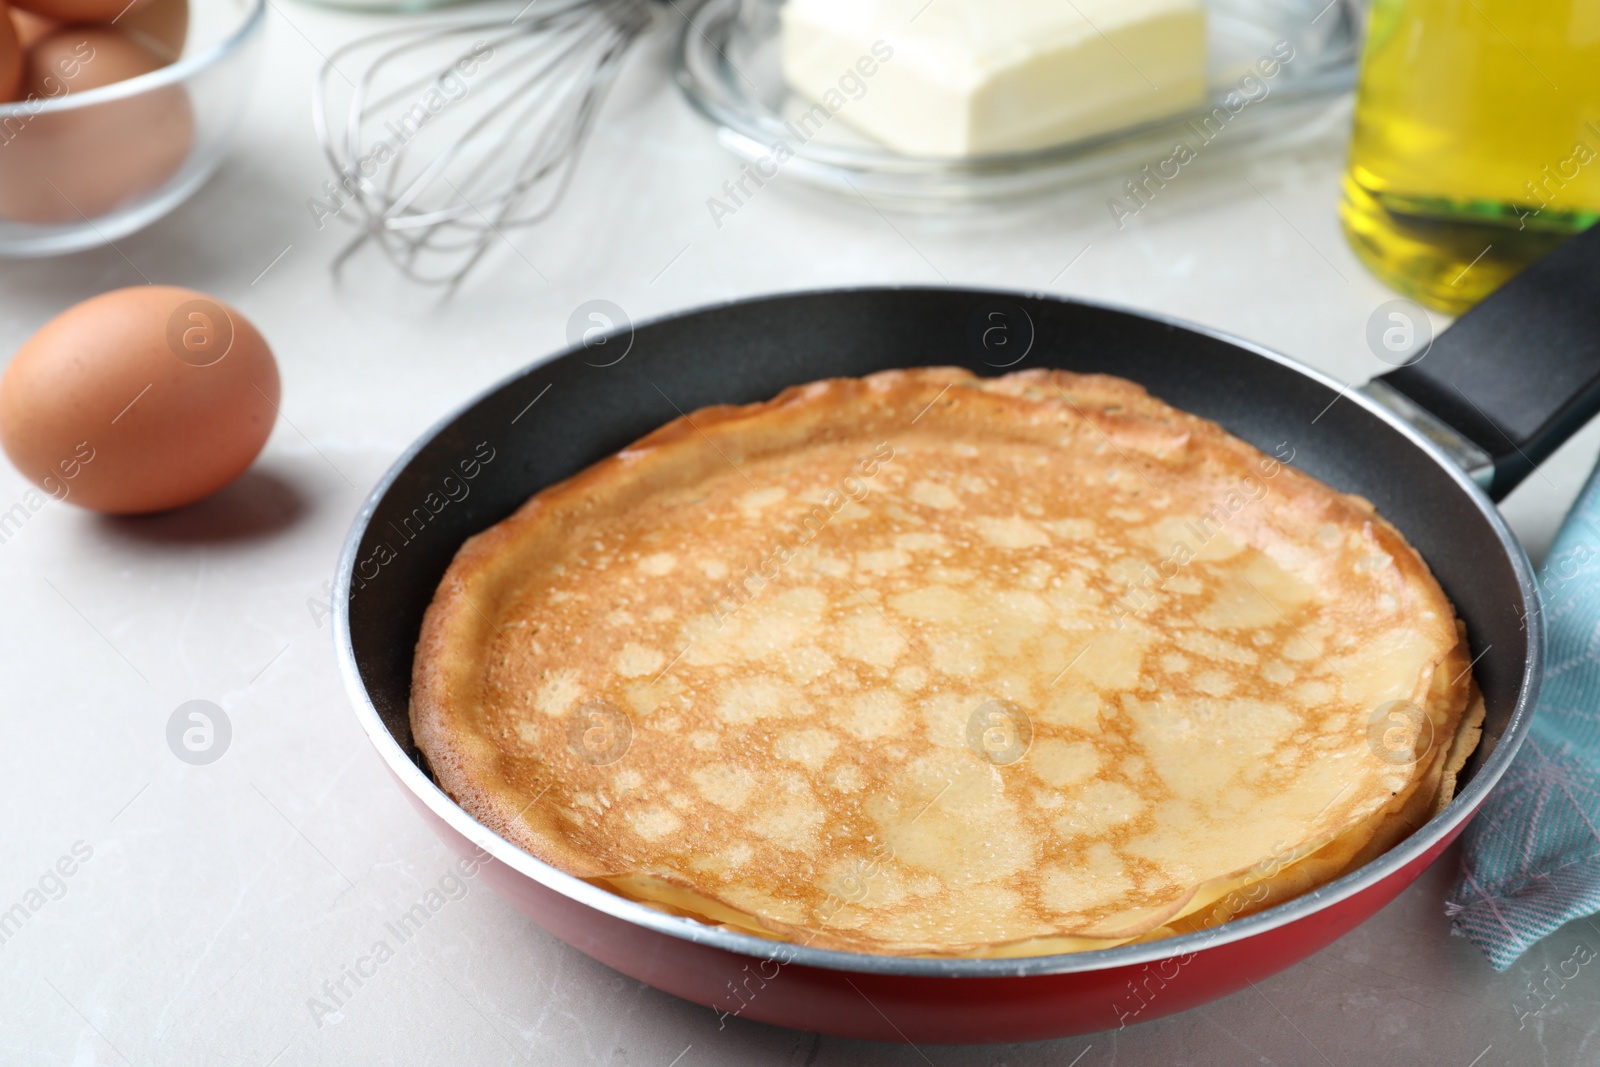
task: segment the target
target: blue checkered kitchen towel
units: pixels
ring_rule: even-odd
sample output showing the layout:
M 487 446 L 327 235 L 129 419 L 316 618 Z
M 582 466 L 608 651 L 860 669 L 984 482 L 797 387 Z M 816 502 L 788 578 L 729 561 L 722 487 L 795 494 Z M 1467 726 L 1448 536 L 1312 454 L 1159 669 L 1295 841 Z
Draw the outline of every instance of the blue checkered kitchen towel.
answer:
M 1446 906 L 1456 932 L 1478 944 L 1496 969 L 1506 970 L 1530 945 L 1569 921 L 1600 911 L 1600 472 L 1595 471 L 1559 533 L 1539 578 L 1549 639 L 1544 685 L 1528 738 L 1505 775 L 1465 831 L 1461 874 Z

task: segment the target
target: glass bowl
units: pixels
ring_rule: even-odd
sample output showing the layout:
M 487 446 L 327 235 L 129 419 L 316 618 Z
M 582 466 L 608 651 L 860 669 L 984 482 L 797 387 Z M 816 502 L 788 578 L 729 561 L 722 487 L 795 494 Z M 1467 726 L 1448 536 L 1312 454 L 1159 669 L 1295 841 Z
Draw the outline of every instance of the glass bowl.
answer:
M 195 192 L 216 169 L 237 130 L 257 68 L 265 14 L 265 0 L 199 0 L 190 4 L 188 38 L 179 60 L 147 73 L 100 87 L 0 104 L 0 256 L 29 257 L 59 254 L 107 244 L 162 217 Z
M 775 165 L 807 183 L 905 209 L 935 208 L 1028 195 L 1120 171 L 1137 174 L 1141 165 L 1167 161 L 1181 140 L 1197 155 L 1209 153 L 1213 142 L 1239 146 L 1268 137 L 1280 142 L 1316 135 L 1325 123 L 1343 121 L 1341 95 L 1354 84 L 1362 4 L 1357 0 L 1204 0 L 1208 24 L 1207 80 L 1210 100 L 1193 111 L 1102 135 L 1022 153 L 958 159 L 914 157 L 898 154 L 850 128 L 847 121 L 828 122 L 807 139 L 795 137 L 793 122 L 813 104 L 789 89 L 779 59 L 780 0 L 707 0 L 684 24 L 676 49 L 675 78 L 691 104 L 715 125 L 720 143 L 766 175 Z M 1293 47 L 1294 59 L 1281 65 L 1262 96 L 1253 70 L 1282 41 Z M 1237 108 L 1241 79 L 1250 77 L 1247 103 Z M 1225 121 L 1214 117 L 1217 108 L 1226 108 Z

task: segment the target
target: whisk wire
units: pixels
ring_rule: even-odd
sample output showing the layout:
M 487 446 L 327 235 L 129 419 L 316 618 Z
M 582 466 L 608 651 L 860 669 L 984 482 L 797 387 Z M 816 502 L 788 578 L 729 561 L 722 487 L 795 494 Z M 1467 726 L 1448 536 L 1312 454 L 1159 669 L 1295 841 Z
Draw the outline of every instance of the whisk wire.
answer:
M 324 187 L 328 202 L 313 202 L 313 213 L 355 225 L 359 231 L 334 259 L 336 272 L 360 248 L 373 243 L 407 276 L 422 283 L 456 287 L 509 230 L 531 226 L 548 218 L 566 192 L 597 115 L 632 46 L 653 21 L 649 0 L 535 0 L 509 18 L 433 19 L 371 35 L 332 52 L 314 85 L 314 127 L 334 176 Z M 348 83 L 349 99 L 340 104 L 331 88 Z
M 486 113 L 464 129 L 459 138 L 433 159 L 404 192 L 394 198 L 385 216 L 392 218 L 398 215 L 456 158 L 470 147 L 481 134 L 503 117 L 504 112 L 497 108 Z M 506 95 L 502 105 L 506 105 L 532 91 L 568 57 L 557 53 L 548 57 L 542 66 L 532 71 Z M 552 98 L 535 96 L 517 117 L 505 125 L 511 130 L 534 128 L 529 121 L 540 111 L 548 109 Z M 484 172 L 468 173 L 467 181 L 454 186 L 461 195 L 467 195 L 461 186 L 473 187 L 484 178 Z M 390 171 L 390 192 L 399 173 L 399 168 Z M 514 182 L 507 191 L 516 190 Z

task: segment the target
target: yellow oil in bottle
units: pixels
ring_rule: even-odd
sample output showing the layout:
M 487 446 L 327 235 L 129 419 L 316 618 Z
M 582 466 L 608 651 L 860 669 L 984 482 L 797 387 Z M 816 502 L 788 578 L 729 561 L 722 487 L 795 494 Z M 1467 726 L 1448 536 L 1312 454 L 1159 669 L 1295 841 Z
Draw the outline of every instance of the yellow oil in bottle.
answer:
M 1458 315 L 1548 250 L 1600 218 L 1600 0 L 1373 0 L 1358 90 L 1353 135 L 1340 212 L 1345 233 L 1357 255 L 1386 283 L 1430 307 Z

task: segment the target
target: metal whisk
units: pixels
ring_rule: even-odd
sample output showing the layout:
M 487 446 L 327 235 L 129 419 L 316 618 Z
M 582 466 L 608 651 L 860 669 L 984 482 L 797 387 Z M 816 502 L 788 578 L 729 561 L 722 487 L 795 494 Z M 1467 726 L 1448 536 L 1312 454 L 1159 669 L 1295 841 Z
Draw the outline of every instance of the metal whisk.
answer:
M 375 242 L 406 276 L 423 283 L 455 287 L 507 230 L 528 226 L 548 216 L 562 196 L 595 118 L 629 47 L 652 22 L 649 0 L 535 0 L 498 18 L 432 20 L 363 38 L 332 53 L 315 84 L 314 116 L 317 132 L 335 174 L 310 206 L 320 228 L 331 220 L 354 223 L 361 231 L 335 258 L 335 271 L 366 242 Z

